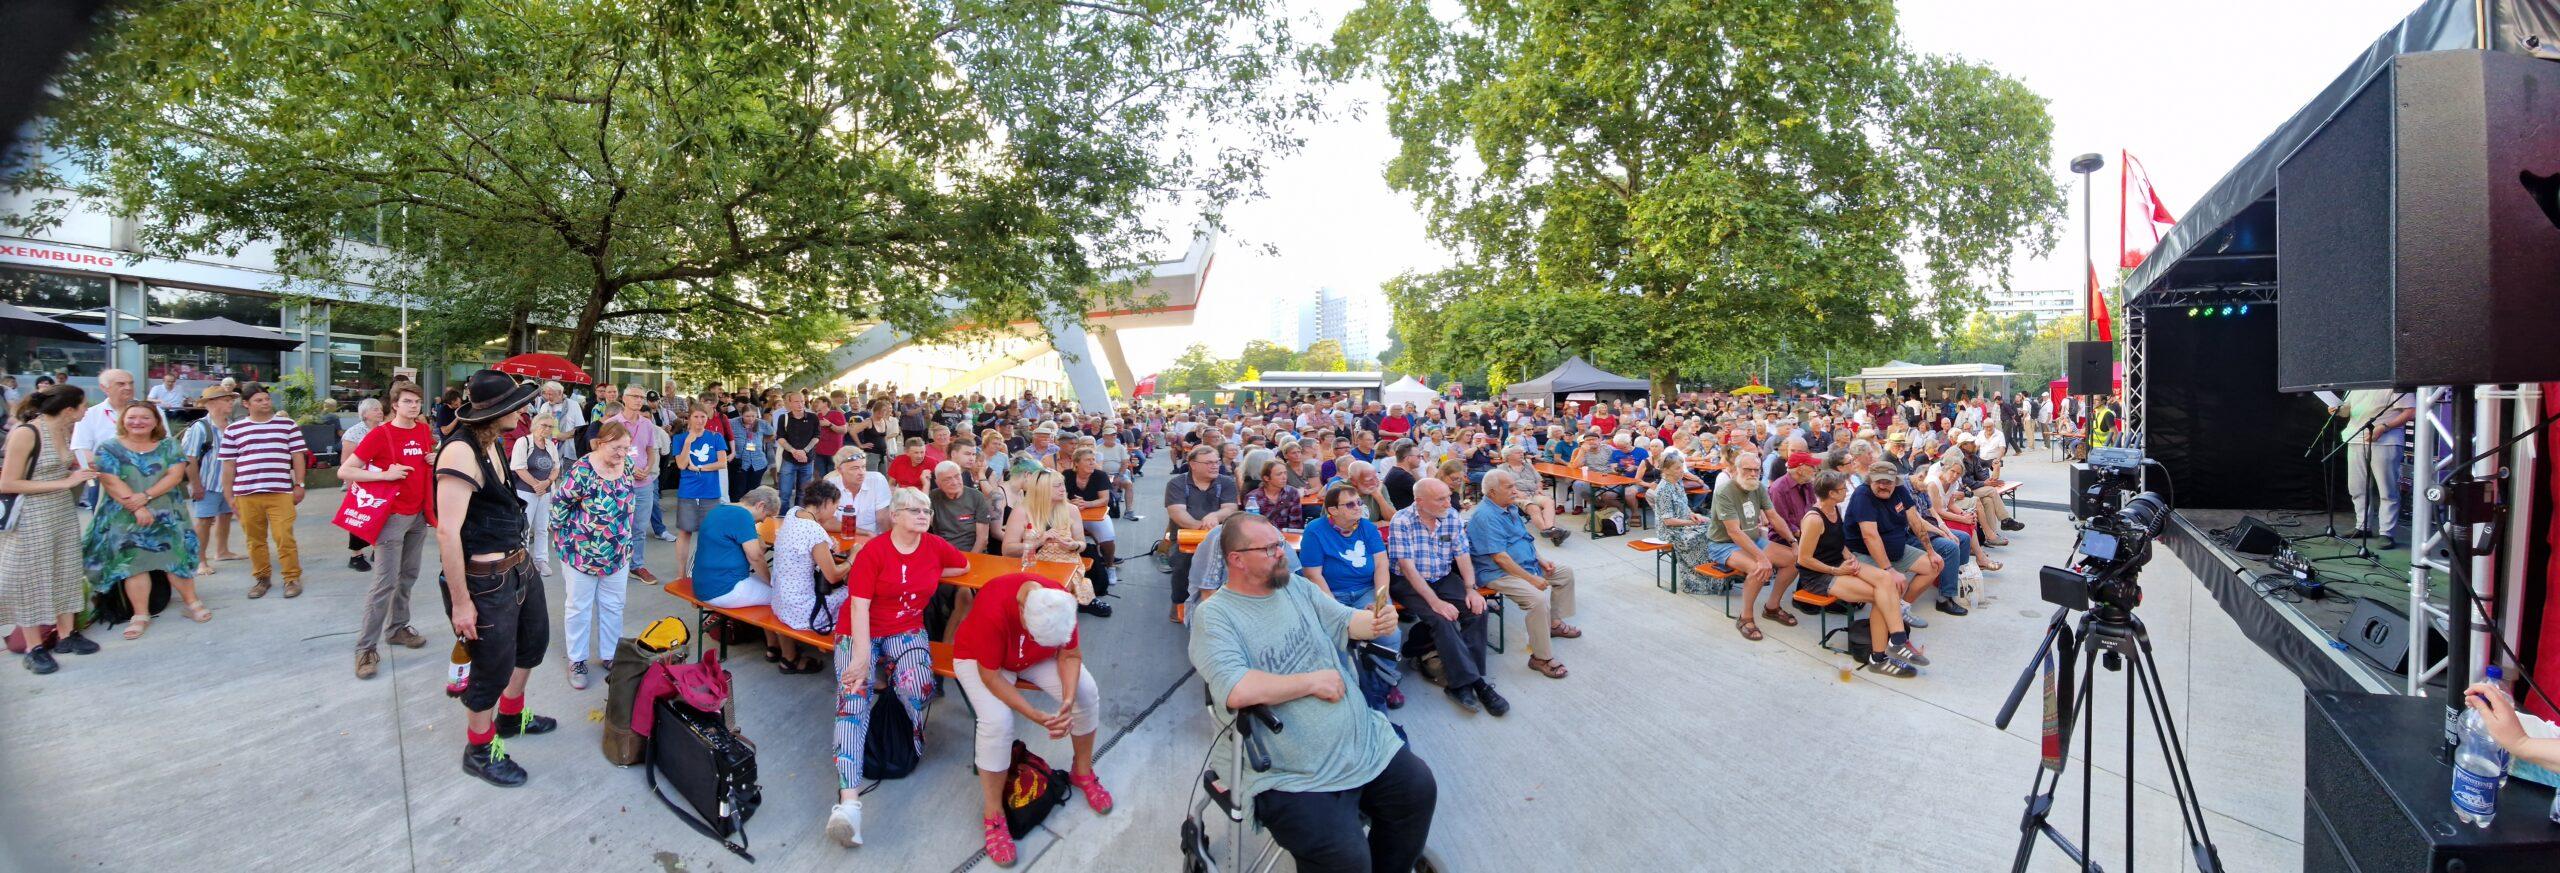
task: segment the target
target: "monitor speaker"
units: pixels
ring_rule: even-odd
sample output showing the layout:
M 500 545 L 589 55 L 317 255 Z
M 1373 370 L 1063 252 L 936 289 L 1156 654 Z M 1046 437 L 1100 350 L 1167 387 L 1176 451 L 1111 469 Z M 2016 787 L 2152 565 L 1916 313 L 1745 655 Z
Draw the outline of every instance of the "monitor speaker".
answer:
M 2403 612 L 2371 598 L 2357 598 L 2357 605 L 2339 632 L 2339 637 L 2351 648 L 2387 670 L 2404 673 L 2409 651 L 2410 620 Z M 2424 656 L 2431 661 L 2440 657 L 2446 649 L 2445 636 L 2429 625 L 2425 629 Z
M 2550 354 L 2551 337 L 2560 333 L 2560 205 L 2554 202 L 2560 169 L 2560 64 L 2499 52 L 2445 51 L 2398 55 L 2278 167 L 2276 211 L 2279 349 L 2278 386 L 2285 391 L 2526 382 L 2560 379 L 2560 355 Z
M 2231 531 L 2234 551 L 2256 555 L 2272 555 L 2287 542 L 2283 535 L 2260 519 L 2254 516 L 2244 516 L 2238 526 Z
M 2073 396 L 2113 396 L 2113 343 L 2100 341 L 2071 341 L 2066 347 L 2068 391 Z

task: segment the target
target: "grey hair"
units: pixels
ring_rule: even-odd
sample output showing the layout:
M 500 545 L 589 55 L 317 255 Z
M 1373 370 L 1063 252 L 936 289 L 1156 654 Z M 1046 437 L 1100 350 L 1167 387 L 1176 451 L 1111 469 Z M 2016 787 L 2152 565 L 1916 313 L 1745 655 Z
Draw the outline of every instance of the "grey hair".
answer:
M 893 490 L 886 504 L 888 509 L 923 508 L 931 508 L 931 501 L 927 494 L 920 489 L 900 487 Z
M 933 473 L 937 477 L 947 472 L 957 475 L 963 473 L 962 469 L 956 462 L 945 460 L 934 466 Z
M 777 490 L 769 486 L 759 486 L 749 491 L 740 498 L 740 504 L 765 507 L 768 515 L 778 514 L 782 504 Z
M 1239 465 L 1243 475 L 1242 482 L 1259 483 L 1265 467 L 1273 461 L 1275 456 L 1271 449 L 1257 448 L 1243 456 Z
M 1337 475 L 1345 481 L 1357 480 L 1359 473 L 1374 473 L 1375 467 L 1369 462 L 1355 459 L 1345 463 L 1337 465 Z
M 357 411 L 360 416 L 366 413 L 373 413 L 382 412 L 383 404 L 379 398 L 367 397 L 360 402 Z
M 561 383 L 555 380 L 545 380 L 541 386 L 542 390 L 551 391 L 566 392 L 565 386 Z
M 1657 463 L 1660 468 L 1666 470 L 1680 470 L 1686 462 L 1686 454 L 1675 448 L 1663 450 L 1657 457 Z
M 1507 470 L 1496 468 L 1485 474 L 1481 482 L 1481 487 L 1489 494 L 1496 481 L 1516 487 L 1518 481 L 1516 475 Z

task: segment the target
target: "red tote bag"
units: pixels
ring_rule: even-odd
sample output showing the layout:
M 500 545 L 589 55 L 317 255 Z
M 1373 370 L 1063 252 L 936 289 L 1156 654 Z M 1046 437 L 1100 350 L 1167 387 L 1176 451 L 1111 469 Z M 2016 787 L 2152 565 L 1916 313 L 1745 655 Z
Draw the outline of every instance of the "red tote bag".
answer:
M 368 544 L 376 542 L 389 514 L 389 503 L 400 486 L 399 482 L 352 482 L 345 485 L 345 493 L 332 523 Z

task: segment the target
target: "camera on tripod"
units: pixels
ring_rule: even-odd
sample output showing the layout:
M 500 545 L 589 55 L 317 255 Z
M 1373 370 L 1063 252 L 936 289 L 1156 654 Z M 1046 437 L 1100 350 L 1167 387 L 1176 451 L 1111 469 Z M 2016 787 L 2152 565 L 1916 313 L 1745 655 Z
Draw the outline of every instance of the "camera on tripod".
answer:
M 2128 499 L 2125 494 L 2140 488 L 2140 468 L 2146 462 L 2139 450 L 2127 448 L 2092 449 L 2086 462 L 2074 465 L 2074 515 L 2080 533 L 2072 557 L 2062 566 L 2045 566 L 2039 575 L 2044 600 L 2074 610 L 2096 610 L 2102 619 L 2121 623 L 2140 602 L 2139 569 L 2149 560 L 2152 542 L 2165 523 L 2170 507 L 2158 494 L 2144 490 Z

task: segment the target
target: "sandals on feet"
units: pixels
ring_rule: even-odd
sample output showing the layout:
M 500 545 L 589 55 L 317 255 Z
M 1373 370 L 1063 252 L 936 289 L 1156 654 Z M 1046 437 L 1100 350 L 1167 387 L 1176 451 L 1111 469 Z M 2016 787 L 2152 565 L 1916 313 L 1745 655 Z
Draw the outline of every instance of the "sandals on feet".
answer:
M 1583 634 L 1582 630 L 1572 625 L 1561 622 L 1552 623 L 1550 631 L 1552 637 L 1570 639 L 1580 638 Z
M 1529 669 L 1551 678 L 1559 679 L 1566 678 L 1569 672 L 1563 664 L 1555 660 L 1532 657 L 1528 663 Z
M 780 664 L 779 672 L 786 675 L 800 675 L 820 672 L 823 668 L 814 657 L 804 656 L 798 659 Z
M 1781 609 L 1773 608 L 1764 608 L 1761 617 L 1789 627 L 1794 627 L 1798 625 L 1798 620 L 1791 614 Z
M 1764 635 L 1753 619 L 1747 617 L 1736 620 L 1735 625 L 1743 637 L 1751 641 L 1759 641 L 1764 639 Z
M 129 621 L 127 629 L 122 634 L 122 638 L 129 641 L 138 639 L 145 634 L 152 622 L 152 618 L 148 616 L 136 616 Z
M 190 619 L 197 623 L 204 623 L 209 621 L 212 616 L 211 611 L 200 602 L 186 604 L 187 613 Z
M 1978 569 L 1983 572 L 1996 572 L 2001 570 L 2005 566 L 2001 562 L 1979 561 L 1977 564 Z

